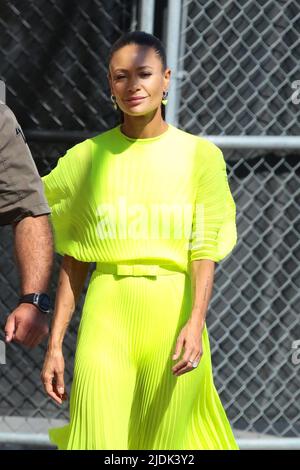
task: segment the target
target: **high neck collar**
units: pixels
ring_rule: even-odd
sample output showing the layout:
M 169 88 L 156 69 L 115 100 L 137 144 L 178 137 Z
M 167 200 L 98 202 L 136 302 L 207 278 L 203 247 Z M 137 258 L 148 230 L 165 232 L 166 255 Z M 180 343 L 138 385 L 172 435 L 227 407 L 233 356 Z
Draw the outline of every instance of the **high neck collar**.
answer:
M 166 131 L 157 136 L 146 138 L 136 138 L 130 137 L 124 134 L 121 130 L 121 125 L 123 124 L 119 124 L 116 128 L 117 131 L 120 136 L 125 139 L 132 142 L 145 143 L 149 142 L 156 141 L 163 139 L 170 133 L 172 127 L 173 126 L 168 123 L 168 127 Z

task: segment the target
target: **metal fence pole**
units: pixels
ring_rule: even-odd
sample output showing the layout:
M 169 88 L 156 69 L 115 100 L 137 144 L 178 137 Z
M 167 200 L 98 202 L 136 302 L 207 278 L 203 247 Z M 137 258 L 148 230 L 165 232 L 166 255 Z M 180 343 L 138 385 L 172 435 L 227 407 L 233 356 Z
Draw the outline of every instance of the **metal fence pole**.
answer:
M 236 135 L 224 136 L 209 135 L 205 135 L 205 139 L 206 138 L 213 141 L 217 145 L 223 148 L 236 149 L 258 149 L 265 150 L 263 149 L 272 150 L 283 150 L 300 149 L 300 136 L 248 136 L 244 135 L 240 136 Z
M 5 104 L 6 100 L 6 90 L 4 81 L 0 80 L 0 101 L 4 102 Z
M 177 127 L 178 92 L 179 90 L 178 78 L 179 80 L 178 71 L 178 59 L 179 55 L 181 22 L 182 4 L 182 0 L 169 0 L 168 3 L 167 30 L 167 42 L 166 47 L 167 61 L 172 73 L 168 99 L 168 104 L 166 110 L 166 120 Z
M 155 0 L 142 0 L 141 9 L 140 26 L 141 30 L 151 34 L 153 33 L 154 18 L 155 10 Z
M 203 135 L 199 134 L 199 137 L 204 137 L 213 142 L 222 148 L 233 149 L 241 149 L 282 150 L 300 150 L 300 136 L 237 136 Z M 39 131 L 35 130 L 24 130 L 24 134 L 29 142 L 43 142 L 47 143 L 56 142 L 54 143 L 61 142 L 73 143 L 81 141 L 85 139 L 94 137 L 99 133 L 97 130 L 93 131 L 51 131 L 43 130 Z M 37 155 L 35 159 L 39 159 L 40 155 Z
M 241 450 L 280 450 L 300 450 L 300 438 L 279 438 L 273 437 L 275 438 L 237 438 L 236 441 Z M 55 447 L 50 441 L 48 435 L 43 433 L 26 433 L 4 432 L 0 434 L 0 444 L 11 445 L 22 445 L 26 447 L 34 446 Z

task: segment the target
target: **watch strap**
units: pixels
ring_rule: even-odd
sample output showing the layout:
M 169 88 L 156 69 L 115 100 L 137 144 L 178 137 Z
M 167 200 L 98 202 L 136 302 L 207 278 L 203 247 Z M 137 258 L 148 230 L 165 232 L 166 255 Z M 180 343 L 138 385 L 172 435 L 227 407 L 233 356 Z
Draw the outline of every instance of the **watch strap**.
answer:
M 20 297 L 19 302 L 23 302 L 32 303 L 38 299 L 38 294 L 36 293 L 32 293 L 30 294 L 26 294 Z
M 47 293 L 29 293 L 31 294 L 26 294 L 20 297 L 19 301 L 19 305 L 21 303 L 30 303 L 36 306 L 41 312 L 45 314 L 50 312 L 50 298 Z M 39 296 L 42 294 L 43 296 L 47 296 L 47 297 L 49 301 L 49 309 L 47 310 L 42 309 L 38 302 L 39 298 Z

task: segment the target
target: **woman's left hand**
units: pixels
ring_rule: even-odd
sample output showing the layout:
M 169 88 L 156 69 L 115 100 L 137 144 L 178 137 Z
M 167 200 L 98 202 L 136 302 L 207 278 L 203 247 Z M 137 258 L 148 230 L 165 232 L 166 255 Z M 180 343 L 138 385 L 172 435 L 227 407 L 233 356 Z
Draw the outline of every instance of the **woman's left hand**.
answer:
M 203 354 L 202 345 L 202 334 L 204 326 L 201 326 L 197 320 L 192 317 L 188 321 L 181 331 L 177 340 L 176 346 L 175 353 L 172 357 L 173 361 L 177 359 L 181 353 L 182 347 L 184 347 L 185 351 L 182 359 L 176 364 L 172 367 L 172 371 L 174 375 L 179 376 L 194 369 L 191 362 L 189 360 L 200 362 L 201 358 Z

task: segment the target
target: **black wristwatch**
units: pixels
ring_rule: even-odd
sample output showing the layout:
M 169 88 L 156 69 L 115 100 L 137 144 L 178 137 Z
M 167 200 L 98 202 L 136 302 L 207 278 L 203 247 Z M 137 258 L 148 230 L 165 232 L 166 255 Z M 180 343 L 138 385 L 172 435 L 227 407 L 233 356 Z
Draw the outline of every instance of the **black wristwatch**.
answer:
M 27 294 L 23 296 L 19 299 L 19 304 L 22 303 L 30 303 L 36 306 L 42 313 L 46 314 L 50 313 L 50 297 L 45 293 L 30 293 L 32 294 Z

